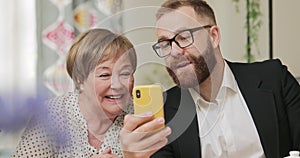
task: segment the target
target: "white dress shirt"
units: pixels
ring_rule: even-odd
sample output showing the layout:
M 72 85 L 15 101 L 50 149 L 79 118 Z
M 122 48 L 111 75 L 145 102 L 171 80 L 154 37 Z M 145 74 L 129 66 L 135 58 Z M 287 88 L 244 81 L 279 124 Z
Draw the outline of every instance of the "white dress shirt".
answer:
M 201 150 L 203 158 L 265 158 L 260 139 L 251 115 L 244 99 L 239 89 L 236 81 L 227 63 L 225 65 L 223 79 L 221 86 L 216 98 L 214 102 L 207 102 L 192 88 L 189 89 L 195 103 L 199 128 L 199 135 L 201 142 Z

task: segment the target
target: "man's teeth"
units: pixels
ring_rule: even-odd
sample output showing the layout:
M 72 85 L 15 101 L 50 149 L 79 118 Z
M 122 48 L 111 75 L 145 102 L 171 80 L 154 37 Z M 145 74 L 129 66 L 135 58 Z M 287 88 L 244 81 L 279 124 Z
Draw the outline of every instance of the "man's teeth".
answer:
M 117 96 L 107 96 L 107 98 L 112 99 L 119 99 L 123 96 L 119 95 Z

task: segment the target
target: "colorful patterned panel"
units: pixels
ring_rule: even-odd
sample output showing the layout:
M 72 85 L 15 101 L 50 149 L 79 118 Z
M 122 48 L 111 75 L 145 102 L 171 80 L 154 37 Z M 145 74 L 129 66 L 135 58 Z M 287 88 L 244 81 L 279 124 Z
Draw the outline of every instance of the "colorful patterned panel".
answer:
M 46 69 L 46 70 L 44 73 L 44 83 L 48 89 L 49 89 L 56 95 L 61 95 L 69 91 L 71 91 L 74 89 L 73 86 L 71 78 L 68 75 L 66 71 L 65 62 L 65 58 L 60 58 L 57 63 Z
M 114 0 L 97 0 L 96 5 L 96 6 L 98 9 L 100 11 L 106 15 L 111 15 L 112 13 L 112 12 L 114 5 Z
M 57 6 L 66 6 L 72 2 L 72 0 L 50 0 L 51 2 Z
M 95 11 L 92 10 L 88 5 L 84 4 L 80 4 L 74 11 L 74 23 L 77 29 L 81 32 L 82 32 L 90 28 L 95 26 L 96 22 L 96 15 Z
M 74 29 L 69 25 L 63 21 L 59 21 L 54 24 L 50 26 L 43 31 L 43 40 L 46 45 L 55 50 L 56 50 L 59 55 L 65 55 L 65 54 L 69 48 L 70 45 L 74 38 Z

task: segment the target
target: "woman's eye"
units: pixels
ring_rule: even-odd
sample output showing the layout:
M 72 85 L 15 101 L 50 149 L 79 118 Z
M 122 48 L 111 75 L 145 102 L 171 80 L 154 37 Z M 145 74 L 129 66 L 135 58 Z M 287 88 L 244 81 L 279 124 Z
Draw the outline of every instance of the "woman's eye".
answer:
M 102 78 L 106 78 L 110 77 L 110 74 L 105 74 L 107 73 L 98 75 L 98 77 Z
M 122 75 L 120 76 L 130 76 L 132 74 L 129 72 L 125 72 L 120 74 Z

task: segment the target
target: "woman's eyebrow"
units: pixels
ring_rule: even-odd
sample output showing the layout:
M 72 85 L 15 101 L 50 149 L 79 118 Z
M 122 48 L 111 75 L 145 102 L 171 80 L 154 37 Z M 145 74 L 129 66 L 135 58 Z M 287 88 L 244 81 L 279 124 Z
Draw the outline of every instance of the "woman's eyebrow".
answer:
M 109 69 L 109 67 L 105 66 L 98 66 L 98 68 L 97 66 L 95 70 L 98 70 L 103 69 L 101 70 Z
M 122 68 L 132 68 L 132 65 L 130 64 L 125 64 L 127 65 L 123 65 Z
M 98 70 L 104 70 L 111 69 L 107 66 L 99 66 L 98 67 L 97 66 L 95 70 L 97 71 Z M 127 64 L 125 65 L 121 65 L 122 67 L 120 68 L 132 68 L 132 65 L 131 64 Z

